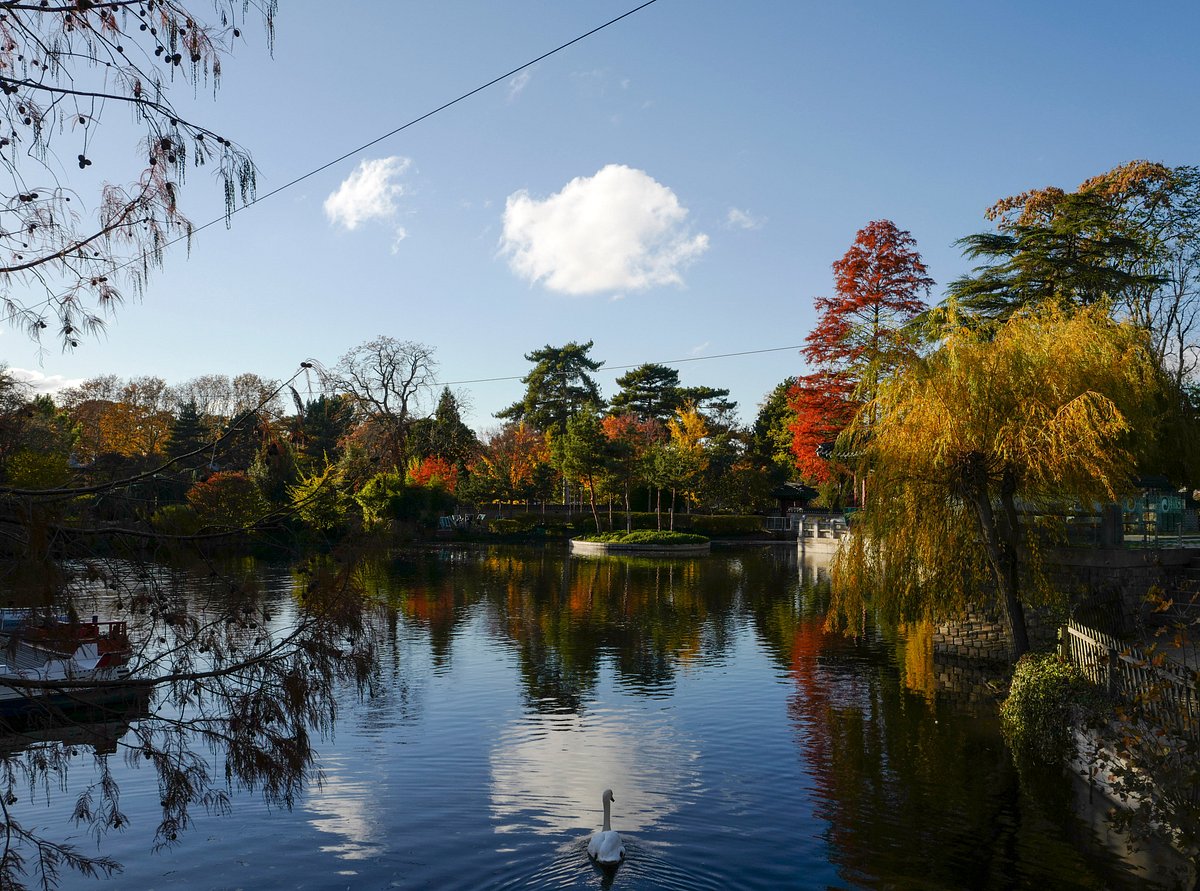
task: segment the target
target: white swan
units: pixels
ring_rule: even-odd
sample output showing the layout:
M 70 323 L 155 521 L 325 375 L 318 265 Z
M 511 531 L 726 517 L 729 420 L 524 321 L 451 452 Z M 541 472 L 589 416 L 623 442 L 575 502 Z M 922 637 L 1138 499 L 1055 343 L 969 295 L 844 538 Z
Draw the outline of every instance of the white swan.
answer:
M 611 789 L 606 789 L 602 795 L 603 809 L 603 823 L 602 830 L 593 834 L 588 846 L 588 856 L 599 864 L 606 866 L 614 866 L 622 862 L 625 857 L 625 850 L 619 833 L 611 829 L 610 818 L 610 803 L 616 800 Z

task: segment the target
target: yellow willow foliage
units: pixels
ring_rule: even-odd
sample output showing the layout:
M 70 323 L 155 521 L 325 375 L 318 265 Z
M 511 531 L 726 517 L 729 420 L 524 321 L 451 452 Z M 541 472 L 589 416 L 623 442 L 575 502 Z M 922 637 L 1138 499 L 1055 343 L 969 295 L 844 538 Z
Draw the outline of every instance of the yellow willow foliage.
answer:
M 1147 453 L 1154 444 L 1164 385 L 1141 330 L 1111 321 L 1101 306 L 1069 314 L 1051 307 L 1016 315 L 992 336 L 962 328 L 950 333 L 936 352 L 912 361 L 882 385 L 876 399 L 864 406 L 843 437 L 841 448 L 867 477 L 865 509 L 856 518 L 856 531 L 835 561 L 829 627 L 852 631 L 860 630 L 869 604 L 891 620 L 919 620 L 950 615 L 967 604 L 994 596 L 994 585 L 972 494 L 982 490 L 1003 523 L 1000 494 L 1006 487 L 1025 516 L 1020 526 L 1021 600 L 1030 605 L 1053 600 L 1041 569 L 1041 538 L 1047 527 L 1030 516 L 1075 501 L 1087 506 L 1117 499 L 1131 487 L 1137 453 Z
M 909 624 L 902 624 L 899 630 L 901 635 L 899 647 L 903 655 L 903 682 L 906 689 L 920 694 L 929 701 L 934 700 L 937 690 L 937 679 L 934 672 L 932 639 L 934 627 L 931 622 L 923 621 Z

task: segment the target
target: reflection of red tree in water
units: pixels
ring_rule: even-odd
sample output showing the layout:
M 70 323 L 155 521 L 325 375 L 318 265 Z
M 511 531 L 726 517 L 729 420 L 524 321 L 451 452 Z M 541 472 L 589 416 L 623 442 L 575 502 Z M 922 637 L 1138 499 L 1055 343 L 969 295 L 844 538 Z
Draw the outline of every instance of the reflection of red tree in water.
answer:
M 797 623 L 792 638 L 789 671 L 798 691 L 789 699 L 788 711 L 802 739 L 801 753 L 810 766 L 808 773 L 826 800 L 829 794 L 828 768 L 832 757 L 829 713 L 831 706 L 829 692 L 822 682 L 819 658 L 827 646 L 827 634 L 823 628 L 823 620 L 819 618 L 806 618 Z
M 913 805 L 922 798 L 922 784 L 906 788 L 913 778 L 896 775 L 893 760 L 920 757 L 901 740 L 894 739 L 898 722 L 894 721 L 869 654 L 842 635 L 825 632 L 823 617 L 801 617 L 792 635 L 789 672 L 797 688 L 787 707 L 800 738 L 800 755 L 808 765 L 814 816 L 828 822 L 829 857 L 847 882 L 857 885 L 914 875 L 907 858 L 929 852 L 931 839 L 923 837 L 923 827 L 938 811 L 936 802 L 926 802 L 915 810 L 925 812 L 925 819 L 913 818 Z
M 1059 823 L 1053 789 L 1039 790 L 1038 802 L 1018 793 L 1017 778 L 1008 753 L 990 724 L 958 716 L 937 701 L 905 691 L 895 666 L 877 645 L 823 632 L 823 618 L 798 616 L 790 638 L 783 637 L 789 673 L 796 688 L 787 705 L 811 787 L 807 792 L 814 817 L 826 822 L 827 857 L 851 887 L 994 888 L 1021 887 L 1078 888 L 1107 886 L 1104 875 L 1111 867 L 1092 849 L 1085 855 Z

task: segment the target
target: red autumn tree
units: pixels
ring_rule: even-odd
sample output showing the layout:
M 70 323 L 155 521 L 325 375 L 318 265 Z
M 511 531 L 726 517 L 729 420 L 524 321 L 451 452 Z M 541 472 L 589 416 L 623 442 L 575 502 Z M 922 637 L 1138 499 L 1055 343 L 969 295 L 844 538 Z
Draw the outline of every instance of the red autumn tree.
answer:
M 818 484 L 829 483 L 834 475 L 834 466 L 828 459 L 818 455 L 818 447 L 835 439 L 853 417 L 856 405 L 852 397 L 854 388 L 844 375 L 828 371 L 819 371 L 798 378 L 789 392 L 789 405 L 794 415 L 790 428 L 792 435 L 792 449 L 796 466 L 806 480 Z
M 916 349 L 904 326 L 927 308 L 924 300 L 933 285 L 911 235 L 888 220 L 874 221 L 859 231 L 848 252 L 832 266 L 835 277 L 835 296 L 816 298 L 817 324 L 807 337 L 802 354 L 817 371 L 799 379 L 790 394 L 789 403 L 795 415 L 791 428 L 797 467 L 815 482 L 827 482 L 834 472 L 827 460 L 816 455 L 816 447 L 837 437 L 860 405 L 873 399 L 879 382 L 901 364 Z

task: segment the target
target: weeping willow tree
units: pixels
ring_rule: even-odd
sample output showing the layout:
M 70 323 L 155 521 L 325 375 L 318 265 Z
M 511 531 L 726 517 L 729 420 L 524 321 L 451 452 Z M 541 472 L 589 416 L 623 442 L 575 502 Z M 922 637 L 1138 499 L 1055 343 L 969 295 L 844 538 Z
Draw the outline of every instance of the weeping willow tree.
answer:
M 853 631 L 861 627 L 868 605 L 899 621 L 952 615 L 971 603 L 996 604 L 1007 626 L 1015 657 L 1029 650 L 1024 607 L 1047 602 L 1055 596 L 1047 584 L 1038 547 L 1046 533 L 1036 518 L 1064 502 L 1096 503 L 1115 500 L 1130 486 L 1138 456 L 1151 448 L 1165 388 L 1143 331 L 1112 321 L 1102 306 L 1069 313 L 1052 307 L 1019 312 L 989 336 L 964 327 L 950 331 L 934 353 L 914 360 L 881 386 L 876 398 L 863 407 L 839 442 L 839 450 L 869 474 L 867 500 L 855 533 L 834 564 L 830 627 Z

